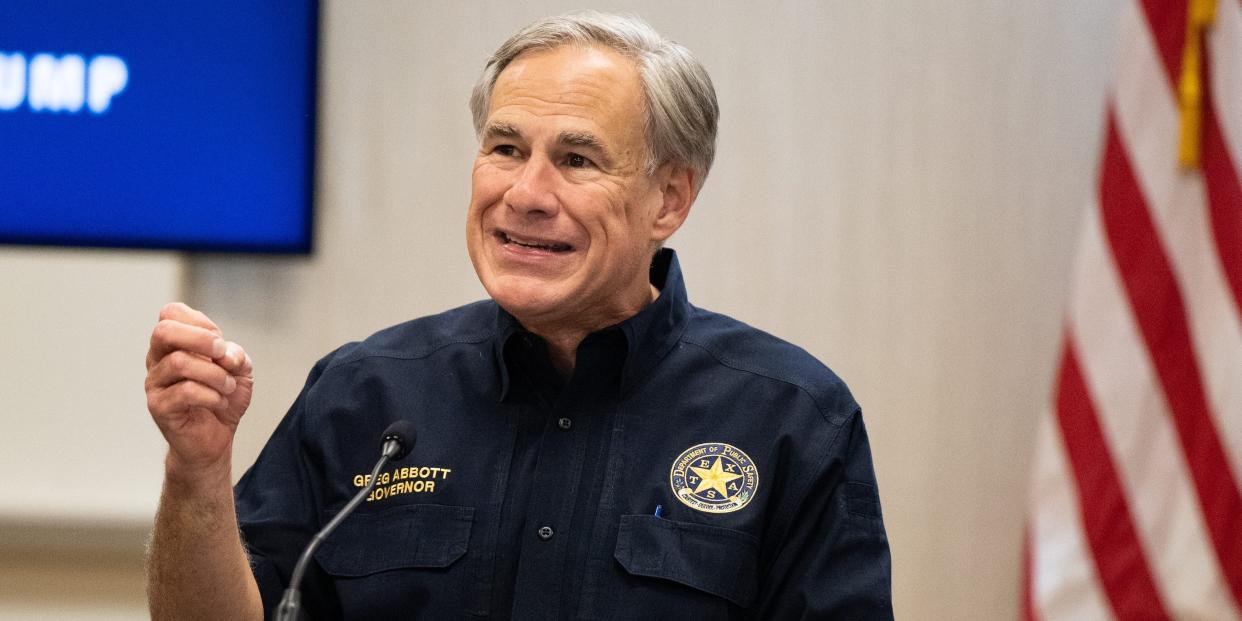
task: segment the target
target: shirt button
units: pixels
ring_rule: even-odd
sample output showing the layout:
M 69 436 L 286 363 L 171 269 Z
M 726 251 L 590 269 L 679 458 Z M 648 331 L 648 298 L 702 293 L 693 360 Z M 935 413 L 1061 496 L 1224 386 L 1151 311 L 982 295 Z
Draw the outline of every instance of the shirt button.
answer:
M 537 531 L 537 535 L 540 540 L 544 541 L 548 541 L 553 537 L 554 533 L 553 529 L 548 526 L 542 526 Z
M 569 430 L 572 426 L 572 420 L 566 417 L 562 417 L 558 419 L 558 427 L 562 430 Z

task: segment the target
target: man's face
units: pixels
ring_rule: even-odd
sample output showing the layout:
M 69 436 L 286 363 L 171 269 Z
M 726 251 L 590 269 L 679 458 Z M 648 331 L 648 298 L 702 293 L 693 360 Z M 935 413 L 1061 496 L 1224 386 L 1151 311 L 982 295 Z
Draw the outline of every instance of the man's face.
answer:
M 668 238 L 684 216 L 671 225 L 665 215 L 668 170 L 646 175 L 645 105 L 637 70 L 629 59 L 603 47 L 566 46 L 521 55 L 509 64 L 496 81 L 472 176 L 472 196 L 467 223 L 467 243 L 471 260 L 488 294 L 527 326 L 598 328 L 627 318 L 651 300 L 648 271 L 652 242 Z

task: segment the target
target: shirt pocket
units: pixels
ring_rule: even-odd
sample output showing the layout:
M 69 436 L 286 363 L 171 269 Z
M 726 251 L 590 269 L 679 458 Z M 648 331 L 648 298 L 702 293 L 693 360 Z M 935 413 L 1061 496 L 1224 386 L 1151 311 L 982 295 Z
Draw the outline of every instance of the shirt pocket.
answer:
M 388 618 L 394 610 L 423 608 L 432 600 L 448 605 L 447 610 L 463 610 L 468 607 L 465 599 L 475 576 L 462 558 L 467 556 L 474 517 L 474 507 L 419 504 L 395 506 L 377 512 L 351 515 L 324 543 L 314 557 L 332 583 L 341 608 L 360 618 Z
M 473 508 L 441 505 L 404 505 L 377 512 L 350 516 L 324 543 L 315 558 L 329 575 L 348 577 L 360 577 L 391 570 L 409 568 L 447 568 L 467 552 L 473 518 Z
M 748 533 L 716 526 L 670 520 L 649 515 L 624 515 L 621 519 L 614 556 L 628 574 L 674 582 L 722 599 L 744 608 L 753 604 L 757 590 L 758 540 Z

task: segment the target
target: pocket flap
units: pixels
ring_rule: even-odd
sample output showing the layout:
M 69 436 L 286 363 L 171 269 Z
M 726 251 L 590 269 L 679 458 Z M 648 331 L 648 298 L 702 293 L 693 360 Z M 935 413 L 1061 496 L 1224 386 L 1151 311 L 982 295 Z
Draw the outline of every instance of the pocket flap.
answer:
M 621 517 L 615 558 L 630 574 L 670 580 L 728 600 L 743 608 L 753 603 L 757 589 L 757 564 L 758 542 L 753 536 L 740 531 L 708 525 L 675 521 L 648 515 L 627 515 Z
M 326 539 L 314 558 L 328 574 L 344 577 L 358 577 L 400 568 L 446 568 L 466 553 L 473 521 L 473 507 L 418 504 L 397 506 L 377 512 L 351 515 Z

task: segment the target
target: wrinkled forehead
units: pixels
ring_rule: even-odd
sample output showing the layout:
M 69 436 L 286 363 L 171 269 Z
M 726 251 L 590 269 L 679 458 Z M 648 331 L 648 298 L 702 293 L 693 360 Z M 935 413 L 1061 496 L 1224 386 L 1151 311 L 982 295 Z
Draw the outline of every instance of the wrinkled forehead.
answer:
M 603 46 L 567 44 L 549 49 L 528 50 L 516 57 L 499 75 L 493 88 L 488 115 L 489 123 L 503 119 L 513 122 L 513 114 L 541 117 L 558 116 L 567 121 L 576 119 L 593 123 L 621 140 L 645 136 L 645 98 L 637 66 L 631 58 Z

